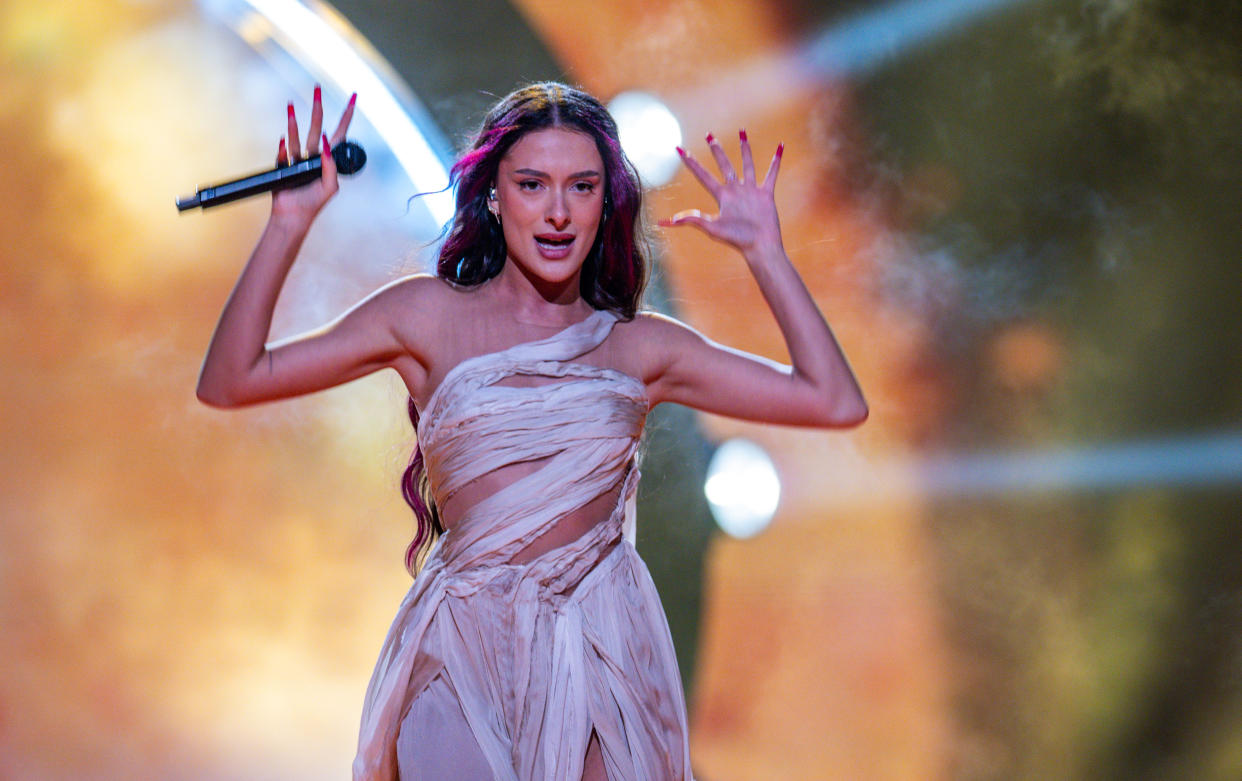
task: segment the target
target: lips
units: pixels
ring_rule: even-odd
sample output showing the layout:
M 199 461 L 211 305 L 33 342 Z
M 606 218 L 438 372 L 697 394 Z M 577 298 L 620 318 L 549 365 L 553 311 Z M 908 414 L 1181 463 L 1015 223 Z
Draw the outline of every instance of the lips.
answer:
M 562 233 L 539 234 L 534 237 L 537 249 L 542 256 L 549 259 L 560 259 L 569 255 L 575 239 L 573 234 Z

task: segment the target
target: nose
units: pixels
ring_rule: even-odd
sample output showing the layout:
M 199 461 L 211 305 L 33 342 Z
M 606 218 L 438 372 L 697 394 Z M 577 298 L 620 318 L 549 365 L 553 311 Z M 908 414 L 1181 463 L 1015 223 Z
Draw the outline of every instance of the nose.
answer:
M 554 229 L 560 231 L 567 227 L 570 222 L 570 215 L 567 206 L 565 194 L 559 191 L 554 191 L 551 198 L 545 219 Z

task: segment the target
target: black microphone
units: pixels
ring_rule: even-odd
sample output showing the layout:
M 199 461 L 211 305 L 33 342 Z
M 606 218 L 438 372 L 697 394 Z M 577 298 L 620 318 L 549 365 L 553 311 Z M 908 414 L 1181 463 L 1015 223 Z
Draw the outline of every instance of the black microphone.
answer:
M 309 183 L 320 176 L 322 165 L 319 154 L 299 162 L 217 185 L 199 188 L 194 195 L 178 198 L 175 203 L 180 212 L 197 207 L 208 208 L 260 193 L 297 187 Z M 366 153 L 360 145 L 351 141 L 344 141 L 330 150 L 339 174 L 352 174 L 362 169 L 366 161 Z

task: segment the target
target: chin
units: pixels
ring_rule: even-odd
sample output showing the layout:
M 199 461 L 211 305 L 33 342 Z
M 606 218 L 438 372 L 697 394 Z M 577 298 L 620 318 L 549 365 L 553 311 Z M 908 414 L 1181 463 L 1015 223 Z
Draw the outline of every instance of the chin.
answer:
M 556 283 L 565 282 L 579 274 L 586 261 L 585 252 L 579 257 L 576 252 L 563 258 L 547 257 L 537 251 L 517 256 L 510 254 L 510 259 L 533 275 L 547 282 Z

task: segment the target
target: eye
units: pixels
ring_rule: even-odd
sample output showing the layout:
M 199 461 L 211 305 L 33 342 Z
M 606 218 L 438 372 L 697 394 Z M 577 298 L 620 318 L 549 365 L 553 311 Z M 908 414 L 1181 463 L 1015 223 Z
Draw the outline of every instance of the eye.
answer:
M 520 181 L 518 184 L 519 189 L 525 191 L 533 191 L 539 188 L 541 184 L 538 180 L 531 179 Z
M 593 182 L 585 181 L 581 181 L 574 183 L 573 188 L 575 191 L 583 193 L 594 193 L 596 186 Z

